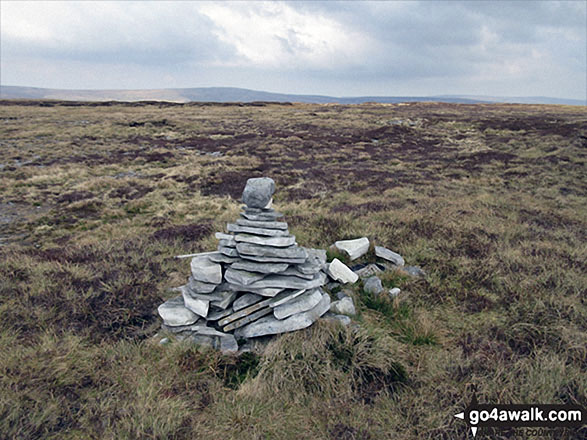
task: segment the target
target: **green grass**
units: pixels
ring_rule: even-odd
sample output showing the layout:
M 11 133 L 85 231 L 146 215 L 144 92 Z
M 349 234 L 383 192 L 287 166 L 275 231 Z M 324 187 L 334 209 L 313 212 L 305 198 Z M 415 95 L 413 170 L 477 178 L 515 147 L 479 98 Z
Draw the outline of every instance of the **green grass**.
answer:
M 0 109 L 0 438 L 299 439 L 466 439 L 466 425 L 453 417 L 470 403 L 470 384 L 477 384 L 479 401 L 490 403 L 586 403 L 587 315 L 585 304 L 587 242 L 585 160 L 587 113 L 583 107 L 523 105 L 459 105 L 427 103 L 400 105 L 158 105 L 45 106 L 2 101 Z M 328 258 L 349 259 L 329 249 L 333 241 L 361 237 L 400 253 L 408 264 L 423 267 L 428 277 L 419 280 L 391 270 L 381 275 L 384 287 L 402 289 L 395 299 L 365 294 L 360 283 L 343 287 L 354 299 L 359 314 L 349 328 L 321 322 L 305 330 L 271 338 L 262 354 L 247 354 L 237 358 L 176 342 L 161 346 L 156 306 L 172 295 L 167 289 L 186 283 L 190 261 L 175 259 L 175 255 L 211 250 L 217 245 L 213 235 L 239 214 L 239 197 L 247 178 L 265 175 L 276 180 L 275 204 L 301 245 L 328 249 Z M 480 430 L 477 438 L 518 439 L 512 430 Z M 580 439 L 583 431 L 558 430 L 544 438 Z M 416 121 L 415 126 L 393 124 L 396 119 Z M 353 262 L 374 262 L 372 254 Z

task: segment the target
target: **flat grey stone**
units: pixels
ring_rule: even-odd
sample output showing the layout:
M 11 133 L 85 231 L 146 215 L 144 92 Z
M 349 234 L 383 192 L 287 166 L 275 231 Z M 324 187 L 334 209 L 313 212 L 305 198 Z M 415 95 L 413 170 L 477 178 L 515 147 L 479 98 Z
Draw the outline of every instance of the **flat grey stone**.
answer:
M 219 263 L 223 263 L 228 264 L 240 261 L 242 260 L 238 257 L 231 257 L 223 254 L 219 252 L 216 252 L 208 257 L 210 260 Z
M 246 226 L 242 226 L 231 223 L 227 223 L 227 229 L 229 232 L 249 234 L 255 235 L 268 236 L 272 237 L 275 236 L 288 236 L 290 231 L 286 230 L 270 229 L 248 227 Z
M 289 225 L 285 222 L 265 221 L 256 221 L 244 219 L 237 219 L 236 224 L 240 226 L 268 229 L 272 229 L 287 230 Z
M 235 312 L 249 306 L 254 304 L 264 299 L 264 297 L 260 295 L 250 293 L 246 293 L 238 298 L 234 301 L 232 307 Z
M 216 321 L 233 313 L 233 309 L 232 308 L 220 309 L 212 308 L 214 307 L 212 304 L 207 317 L 208 322 L 209 321 Z
M 375 246 L 375 252 L 376 256 L 384 259 L 393 263 L 398 266 L 404 266 L 405 262 L 403 258 L 400 254 L 394 252 L 384 247 L 379 246 Z
M 329 291 L 333 291 L 335 289 L 340 287 L 341 285 L 340 283 L 335 281 L 330 281 L 332 282 L 328 282 L 325 286 Z
M 229 283 L 239 285 L 246 286 L 251 284 L 262 279 L 268 275 L 256 272 L 251 272 L 243 270 L 240 270 L 230 267 L 225 270 L 225 278 Z
M 170 289 L 170 291 L 177 292 L 181 294 L 185 293 L 192 298 L 207 301 L 217 300 L 222 298 L 222 295 L 213 292 L 205 294 L 201 294 L 194 291 L 189 288 L 189 284 L 175 288 Z
M 296 289 L 311 289 L 319 287 L 325 284 L 326 278 L 325 273 L 317 273 L 312 280 L 307 280 L 296 277 L 287 276 L 283 276 L 275 274 L 269 275 L 262 279 L 249 285 L 249 287 L 256 288 L 273 288 Z
M 426 275 L 425 271 L 418 266 L 406 266 L 402 268 L 402 270 L 412 277 L 421 278 L 425 277 Z
M 234 336 L 234 335 L 221 332 L 209 327 L 205 326 L 193 326 L 194 336 L 207 336 L 218 339 L 213 343 L 213 348 L 218 349 L 224 353 L 233 353 L 238 351 L 238 345 Z
M 236 248 L 220 246 L 218 248 L 219 252 L 223 254 L 224 255 L 231 257 L 239 257 L 239 253 Z
M 189 335 L 189 340 L 194 344 L 215 349 L 217 345 L 216 340 L 213 336 L 193 334 Z
M 375 264 L 369 264 L 364 267 L 360 269 L 353 271 L 360 277 L 358 278 L 364 279 L 377 275 L 383 272 L 384 271 Z
M 276 318 L 281 320 L 295 314 L 307 311 L 313 308 L 318 304 L 322 297 L 322 293 L 317 288 L 304 293 L 297 298 L 278 306 L 273 309 L 273 313 Z
M 243 270 L 251 272 L 265 273 L 266 274 L 283 272 L 290 266 L 286 263 L 258 263 L 250 261 L 240 261 L 233 263 L 230 267 L 234 269 Z
M 350 325 L 352 321 L 350 317 L 345 315 L 339 315 L 328 312 L 321 319 L 326 321 L 338 323 L 344 326 L 346 326 Z
M 222 280 L 222 270 L 220 264 L 214 262 L 209 259 L 209 256 L 197 256 L 191 259 L 191 272 L 194 279 L 201 282 L 215 284 L 220 284 Z
M 348 290 L 344 290 L 339 292 L 336 294 L 337 299 L 342 299 L 342 298 L 351 296 Z
M 265 256 L 251 255 L 242 254 L 241 257 L 246 260 L 262 263 L 273 263 L 296 264 L 303 264 L 306 260 L 306 258 L 285 258 Z
M 314 278 L 316 273 L 320 272 L 318 271 L 309 274 L 303 273 L 298 270 L 299 266 L 290 266 L 290 267 L 283 271 L 279 273 L 278 274 L 278 275 L 287 276 L 293 276 L 301 278 L 310 280 Z
M 330 304 L 330 298 L 327 294 L 323 294 L 319 303 L 311 310 L 293 315 L 283 320 L 279 320 L 272 316 L 268 316 L 257 321 L 240 328 L 235 331 L 235 336 L 249 338 L 271 334 L 275 334 L 293 331 L 305 328 L 311 325 L 321 316 L 328 311 Z
M 345 284 L 348 283 L 354 283 L 358 280 L 358 276 L 343 263 L 339 260 L 335 258 L 329 265 L 327 271 L 328 275 L 334 280 Z
M 232 240 L 219 240 L 218 242 L 218 246 L 230 248 L 236 248 L 236 242 L 233 238 Z
M 205 318 L 207 316 L 210 302 L 197 298 L 193 298 L 187 294 L 187 288 L 182 293 L 183 298 L 185 307 L 192 311 L 194 313 L 200 316 Z
M 229 290 L 231 291 L 227 291 L 223 292 L 225 296 L 223 299 L 214 301 L 211 302 L 211 305 L 221 309 L 225 309 L 233 302 L 235 297 L 236 297 L 236 292 Z
M 219 245 L 222 246 L 234 247 L 236 246 L 236 242 L 233 234 L 224 234 L 226 233 L 217 232 L 215 235 L 216 237 L 219 241 Z
M 215 237 L 219 240 L 230 240 L 234 239 L 234 235 L 232 234 L 228 234 L 220 232 L 216 232 L 215 235 Z
M 325 250 L 320 249 L 304 248 L 308 255 L 307 260 L 302 264 L 297 266 L 296 269 L 305 274 L 312 274 L 316 273 L 321 270 L 322 265 L 326 263 L 327 256 Z
M 357 238 L 359 239 L 335 241 L 334 246 L 339 250 L 345 252 L 349 256 L 351 260 L 355 260 L 368 252 L 369 248 L 369 241 L 367 237 Z
M 298 290 L 293 291 L 289 290 L 282 292 L 275 297 L 269 302 L 269 306 L 273 308 L 281 305 L 293 300 L 303 294 L 307 290 L 303 289 Z
M 247 243 L 238 243 L 237 246 L 238 253 L 242 255 L 248 255 L 268 257 L 275 257 L 285 259 L 303 259 L 304 262 L 307 258 L 307 252 L 303 248 L 296 246 L 292 246 L 284 248 L 278 248 Z
M 389 290 L 389 296 L 392 298 L 396 297 L 402 291 L 398 288 L 396 287 Z
M 245 211 L 240 214 L 243 218 L 254 221 L 274 221 L 279 218 L 283 217 L 283 214 L 272 210 L 269 212 L 265 212 L 253 213 Z
M 229 284 L 230 289 L 236 292 L 246 292 L 253 293 L 264 296 L 269 297 L 273 297 L 284 290 L 283 288 L 254 288 L 249 286 L 245 286 L 234 284 Z
M 161 328 L 166 331 L 175 334 L 190 332 L 192 331 L 192 327 L 195 325 L 203 325 L 200 323 L 205 323 L 206 321 L 205 319 L 199 318 L 196 322 L 190 325 L 180 326 L 171 326 L 164 324 L 162 324 Z
M 190 325 L 196 322 L 199 318 L 199 316 L 187 308 L 185 307 L 183 298 L 180 294 L 180 296 L 170 299 L 165 302 L 158 307 L 158 312 L 162 319 L 164 324 L 171 327 L 176 326 L 181 326 Z
M 188 287 L 195 293 L 202 294 L 214 292 L 213 291 L 217 288 L 218 284 L 214 284 L 202 282 L 194 279 L 194 277 L 190 275 L 188 283 Z
M 377 295 L 383 291 L 384 290 L 382 284 L 381 280 L 377 277 L 376 276 L 372 276 L 365 281 L 363 290 L 368 293 L 375 295 Z
M 348 296 L 334 302 L 330 306 L 330 311 L 335 314 L 344 315 L 355 315 L 356 311 L 353 300 L 350 296 Z
M 165 338 L 167 337 L 163 338 L 159 341 L 160 346 L 161 345 L 168 345 L 170 342 L 169 338 Z
M 271 313 L 273 309 L 269 308 L 270 307 L 266 307 L 238 320 L 234 321 L 223 328 L 224 331 L 231 331 L 241 327 L 257 320 L 262 317 Z
M 242 242 L 255 244 L 267 246 L 280 247 L 285 247 L 290 246 L 296 244 L 295 236 L 290 235 L 288 236 L 262 237 L 253 235 L 245 234 L 237 234 L 235 237 L 235 242 L 238 243 Z
M 255 208 L 264 208 L 270 201 L 275 190 L 275 183 L 272 178 L 264 177 L 259 178 L 254 178 L 248 179 L 242 194 L 242 200 L 248 207 Z

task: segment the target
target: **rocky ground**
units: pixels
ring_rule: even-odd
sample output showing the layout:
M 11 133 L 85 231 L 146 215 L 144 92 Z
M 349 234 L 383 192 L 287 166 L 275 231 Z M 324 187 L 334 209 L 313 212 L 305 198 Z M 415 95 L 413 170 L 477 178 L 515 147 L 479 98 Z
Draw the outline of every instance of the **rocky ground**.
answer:
M 452 416 L 468 405 L 473 384 L 482 403 L 586 403 L 586 190 L 587 112 L 584 107 L 557 106 L 416 104 L 382 105 L 337 105 L 105 103 L 25 102 L 1 101 L 0 114 L 0 345 L 0 438 L 108 438 L 449 439 L 466 437 L 466 424 Z M 168 289 L 186 284 L 191 259 L 173 257 L 218 249 L 217 233 L 240 216 L 242 190 L 249 177 L 273 177 L 277 188 L 273 202 L 300 247 L 327 250 L 327 263 L 337 260 L 363 274 L 354 284 L 323 286 L 331 301 L 348 311 L 350 297 L 356 310 L 349 322 L 320 320 L 308 328 L 276 337 L 260 336 L 264 349 L 234 356 L 184 343 L 160 344 L 161 319 L 156 308 L 176 294 Z M 329 248 L 334 242 L 364 237 L 369 240 L 369 251 L 354 261 L 343 249 Z M 392 251 L 404 260 L 404 271 L 386 268 L 375 245 Z M 480 430 L 479 438 L 526 438 L 513 430 Z M 584 430 L 550 432 L 545 438 L 584 439 Z

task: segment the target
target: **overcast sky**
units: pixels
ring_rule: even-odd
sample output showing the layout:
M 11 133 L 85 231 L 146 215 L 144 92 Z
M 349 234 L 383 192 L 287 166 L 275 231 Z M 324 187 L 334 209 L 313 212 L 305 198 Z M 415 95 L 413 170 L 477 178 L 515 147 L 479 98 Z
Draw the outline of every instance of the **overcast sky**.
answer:
M 32 2 L 0 0 L 1 84 L 55 88 L 121 89 L 228 86 L 287 93 L 320 94 L 340 96 L 379 95 L 430 95 L 453 94 L 507 96 L 545 96 L 580 99 L 587 99 L 587 2 L 583 1 L 405 1 L 362 2 L 358 1 L 272 2 L 108 2 L 104 1 Z

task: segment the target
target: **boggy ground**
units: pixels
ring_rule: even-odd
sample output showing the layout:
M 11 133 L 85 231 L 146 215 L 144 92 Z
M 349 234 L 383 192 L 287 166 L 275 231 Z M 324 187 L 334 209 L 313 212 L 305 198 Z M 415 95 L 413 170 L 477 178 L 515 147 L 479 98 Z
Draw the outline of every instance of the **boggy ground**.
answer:
M 471 384 L 476 385 L 481 403 L 586 403 L 587 353 L 586 322 L 586 197 L 587 112 L 584 107 L 505 105 L 400 104 L 396 105 L 209 104 L 20 102 L 2 101 L 0 109 L 0 438 L 396 439 L 466 439 L 466 424 L 452 416 L 469 404 Z M 364 236 L 401 253 L 409 264 L 423 267 L 429 276 L 423 280 L 409 279 L 397 273 L 386 274 L 385 285 L 403 289 L 396 301 L 371 297 L 353 286 L 360 327 L 341 328 L 323 323 L 273 339 L 262 356 L 248 354 L 238 359 L 180 344 L 158 346 L 156 306 L 171 295 L 166 289 L 186 282 L 190 263 L 172 256 L 216 248 L 213 234 L 238 215 L 238 199 L 247 178 L 268 175 L 277 181 L 276 203 L 301 245 L 327 248 L 334 240 Z M 478 438 L 520 438 L 513 430 L 480 430 Z M 544 438 L 585 438 L 583 431 L 555 431 Z

